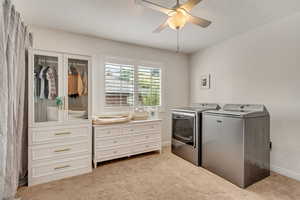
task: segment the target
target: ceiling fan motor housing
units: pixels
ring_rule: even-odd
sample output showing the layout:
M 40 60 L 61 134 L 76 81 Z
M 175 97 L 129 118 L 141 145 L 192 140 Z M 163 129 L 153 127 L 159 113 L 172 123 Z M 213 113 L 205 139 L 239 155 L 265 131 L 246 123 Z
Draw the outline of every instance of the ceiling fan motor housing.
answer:
M 187 22 L 187 17 L 184 11 L 185 10 L 180 9 L 176 9 L 176 12 L 172 15 L 170 16 L 168 20 L 168 24 L 170 27 L 171 28 L 177 30 L 182 28 Z

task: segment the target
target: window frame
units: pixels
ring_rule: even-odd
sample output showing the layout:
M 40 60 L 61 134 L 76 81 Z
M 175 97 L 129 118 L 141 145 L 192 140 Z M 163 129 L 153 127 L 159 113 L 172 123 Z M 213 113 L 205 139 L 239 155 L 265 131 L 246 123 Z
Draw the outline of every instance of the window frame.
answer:
M 158 108 L 160 112 L 164 112 L 164 79 L 165 81 L 164 74 L 165 76 L 164 70 L 164 66 L 162 63 L 142 60 L 133 59 L 116 57 L 106 56 L 104 60 L 103 67 L 104 89 L 103 95 L 104 97 L 104 101 L 103 105 L 105 110 L 108 109 L 129 109 L 137 107 L 154 108 Z M 134 84 L 133 105 L 131 106 L 129 105 L 117 106 L 107 104 L 106 99 L 106 84 L 105 86 L 106 79 L 105 68 L 107 63 L 113 63 L 121 65 L 132 65 L 134 69 Z M 160 70 L 160 105 L 154 106 L 139 105 L 138 96 L 138 84 L 137 80 L 138 76 L 138 68 L 140 67 L 159 68 Z

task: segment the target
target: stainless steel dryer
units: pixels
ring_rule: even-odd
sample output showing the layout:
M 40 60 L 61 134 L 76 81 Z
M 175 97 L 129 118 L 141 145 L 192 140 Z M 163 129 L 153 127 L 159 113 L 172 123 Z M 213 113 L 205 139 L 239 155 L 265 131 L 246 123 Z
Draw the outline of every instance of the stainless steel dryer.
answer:
M 237 185 L 240 187 L 244 188 L 270 175 L 269 167 L 270 163 L 270 119 L 269 114 L 264 105 L 254 105 L 226 104 L 222 110 L 214 111 L 207 111 L 203 113 L 202 147 L 202 166 L 207 169 Z
M 195 104 L 191 107 L 188 107 L 172 109 L 172 152 L 178 156 L 198 166 L 201 165 L 201 141 L 202 119 L 202 112 L 208 110 L 214 110 L 220 107 L 216 104 L 211 104 L 203 103 L 201 104 Z

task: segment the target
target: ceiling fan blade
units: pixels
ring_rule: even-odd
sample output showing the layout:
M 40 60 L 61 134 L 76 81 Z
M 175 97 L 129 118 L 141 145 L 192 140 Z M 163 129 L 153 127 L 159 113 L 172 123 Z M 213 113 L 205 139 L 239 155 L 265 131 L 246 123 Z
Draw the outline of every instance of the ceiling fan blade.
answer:
M 135 0 L 136 4 L 138 4 L 151 9 L 161 12 L 167 15 L 169 15 L 174 12 L 176 12 L 173 9 L 167 8 L 155 3 L 151 2 L 147 0 Z
M 191 14 L 187 13 L 186 13 L 188 17 L 188 22 L 198 25 L 204 28 L 208 27 L 212 22 L 202 18 L 193 16 Z
M 152 32 L 154 33 L 159 33 L 168 26 L 168 19 L 156 29 Z
M 188 11 L 189 11 L 199 3 L 203 0 L 188 0 L 187 2 L 180 6 L 180 8 L 182 8 Z

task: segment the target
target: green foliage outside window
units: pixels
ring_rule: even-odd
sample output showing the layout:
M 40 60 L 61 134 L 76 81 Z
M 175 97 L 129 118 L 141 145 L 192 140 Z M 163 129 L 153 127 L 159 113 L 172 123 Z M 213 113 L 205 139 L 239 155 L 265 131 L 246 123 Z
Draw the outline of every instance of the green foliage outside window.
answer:
M 145 69 L 149 69 L 144 71 L 142 70 L 139 71 L 138 85 L 139 89 L 139 101 L 141 105 L 146 106 L 156 106 L 160 105 L 160 69 L 154 69 L 148 70 L 151 68 L 143 68 Z M 148 73 L 151 72 L 151 75 Z

